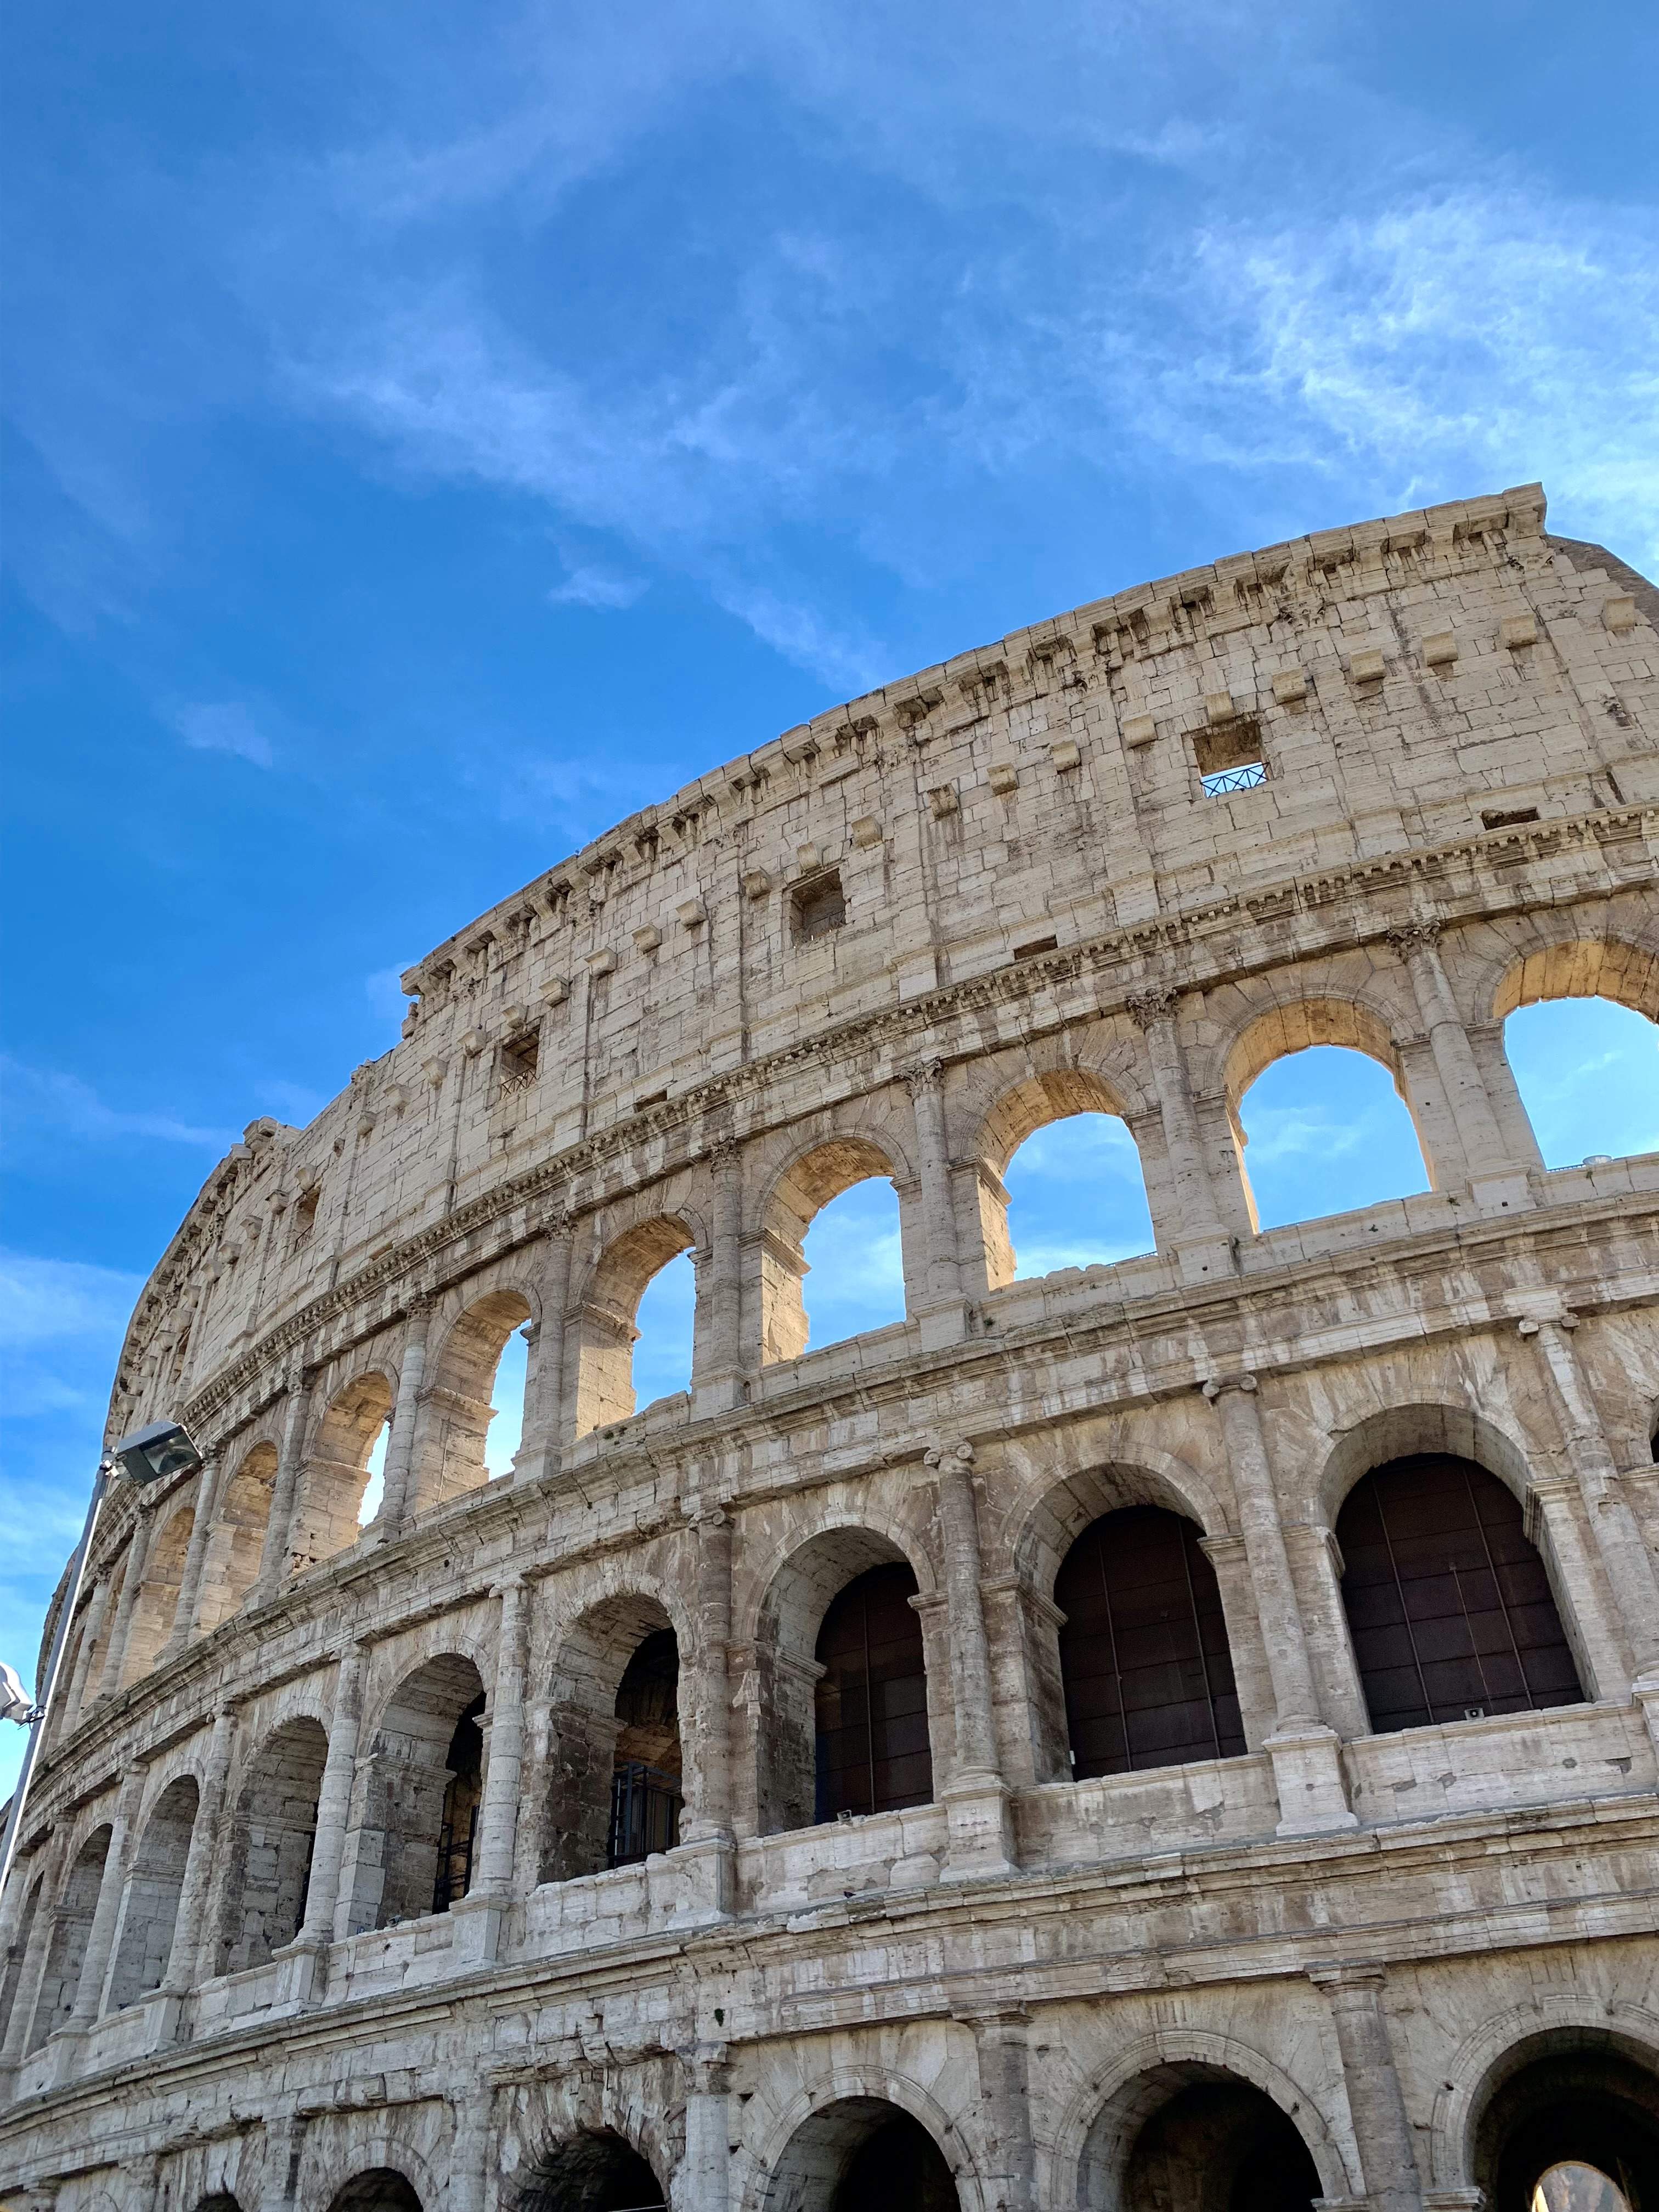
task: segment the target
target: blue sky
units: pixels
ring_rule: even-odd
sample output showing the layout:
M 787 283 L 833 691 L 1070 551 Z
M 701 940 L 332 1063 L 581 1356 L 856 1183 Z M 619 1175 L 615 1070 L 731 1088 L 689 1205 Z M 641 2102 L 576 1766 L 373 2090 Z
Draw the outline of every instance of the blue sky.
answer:
M 258 1113 L 302 1122 L 397 1031 L 398 970 L 468 917 L 649 796 L 867 685 L 1115 588 L 1304 530 L 1542 477 L 1556 527 L 1659 565 L 1659 277 L 1652 98 L 1659 16 L 1625 6 L 1074 4 L 544 6 L 114 4 L 13 17 L 4 161 L 12 220 L 3 434 L 6 976 L 3 1273 L 8 1561 L 0 1586 L 0 1650 L 21 1657 L 68 1540 L 121 1324 L 139 1282 L 222 1147 Z M 1023 1251 L 1071 1249 L 1075 1206 L 1044 1224 L 1038 1206 Z M 1301 1109 L 1284 1173 L 1319 1150 L 1318 1121 Z M 1114 1249 L 1133 1233 L 1127 1196 L 1097 1235 Z M 1109 1135 L 1087 1139 L 1115 1191 Z M 1273 1146 L 1251 1125 L 1258 1183 Z

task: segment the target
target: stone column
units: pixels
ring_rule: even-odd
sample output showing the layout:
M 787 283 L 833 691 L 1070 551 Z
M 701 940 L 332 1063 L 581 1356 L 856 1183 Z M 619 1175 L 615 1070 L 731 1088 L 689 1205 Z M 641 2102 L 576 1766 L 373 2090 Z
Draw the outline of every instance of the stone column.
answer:
M 293 2110 L 267 2110 L 264 2117 L 264 2169 L 261 2179 L 258 2212 L 286 2212 L 295 2202 L 295 2186 L 303 2139 L 303 2124 Z
M 510 1576 L 496 1589 L 501 1603 L 495 1671 L 488 1717 L 488 1753 L 479 1815 L 475 1875 L 468 1893 L 451 1908 L 458 1921 L 458 1958 L 471 1965 L 494 1960 L 499 1946 L 501 1922 L 511 1899 L 525 1740 L 524 1710 L 529 1656 L 529 1592 L 523 1577 Z
M 426 1345 L 432 1307 L 431 1298 L 422 1296 L 410 1302 L 385 1462 L 382 1500 L 377 1534 L 382 1541 L 399 1535 L 413 1506 L 409 1492 L 416 1416 L 425 1366 Z
M 1223 1280 L 1236 1272 L 1231 1238 L 1221 1218 L 1205 1155 L 1175 1018 L 1177 992 L 1149 990 L 1133 994 L 1127 1001 L 1127 1011 L 1145 1036 L 1157 1087 L 1170 1182 L 1176 1201 L 1173 1240 L 1183 1281 Z
M 482 2084 L 451 2099 L 452 2133 L 446 2197 L 447 2212 L 488 2212 L 488 2166 L 489 2099 L 488 2088 Z
M 1439 923 L 1417 920 L 1388 932 L 1389 939 L 1405 962 L 1447 1104 L 1457 1130 L 1468 1170 L 1470 1192 L 1481 1210 L 1526 1210 L 1532 1203 L 1524 1166 L 1510 1160 L 1438 951 Z
M 1035 2212 L 1036 2203 L 1034 2146 L 1029 2105 L 1029 2016 L 1023 2008 L 1012 2008 L 967 2017 L 973 2032 L 988 2164 L 988 2201 L 1008 2212 Z
M 1622 1698 L 1631 1680 L 1630 1664 L 1615 1611 L 1605 1601 L 1603 1581 L 1593 1538 L 1587 1543 L 1582 1518 L 1589 1513 L 1578 1483 L 1571 1474 L 1532 1480 L 1528 1484 L 1525 1504 L 1525 1533 L 1544 1557 L 1554 1559 L 1558 1587 L 1567 1601 L 1559 1608 L 1586 1694 L 1597 1699 Z
M 967 1307 L 963 1297 L 944 1102 L 942 1064 L 936 1060 L 921 1063 L 905 1078 L 913 1102 L 921 1219 L 925 1248 L 925 1305 L 919 1316 L 924 1349 L 939 1348 L 959 1340 L 967 1332 Z
M 700 1415 L 727 1410 L 742 1402 L 743 1211 L 741 1155 L 738 1146 L 729 1139 L 714 1144 L 710 1152 L 714 1185 L 707 1297 L 708 1318 L 706 1339 L 707 1373 L 694 1374 L 695 1411 Z
M 1422 2194 L 1403 2098 L 1395 2063 L 1382 1999 L 1383 1973 L 1381 1966 L 1332 1965 L 1310 1967 L 1310 1977 L 1326 1993 L 1334 2021 L 1347 2097 L 1365 2189 L 1365 2203 L 1373 2212 L 1422 2212 Z
M 991 1669 L 981 1585 L 982 1570 L 972 1475 L 973 1447 L 962 1443 L 936 1445 L 925 1454 L 926 1464 L 936 1471 L 939 1519 L 945 1577 L 955 1729 L 954 1767 L 940 1798 L 946 1807 L 950 1832 L 949 1879 L 1013 1872 L 1015 1852 L 1012 1796 L 999 1770 L 993 1719 Z
M 112 1826 L 111 1837 L 72 2009 L 64 2033 L 84 2033 L 100 2017 L 125 1883 L 136 1844 L 136 1827 L 145 1779 L 145 1768 L 135 1763 L 124 1773 Z
M 258 1573 L 250 1595 L 252 1605 L 266 1602 L 275 1596 L 287 1576 L 310 1407 L 310 1385 L 297 1358 L 291 1368 L 287 1386 L 288 1400 L 269 1519 Z
M 293 1942 L 273 1954 L 283 1965 L 278 2002 L 309 2002 L 321 1993 L 322 1963 L 330 1942 L 344 1935 L 349 1900 L 341 1898 L 341 1875 L 356 1775 L 366 1647 L 355 1643 L 346 1647 L 340 1659 L 330 1725 L 328 1747 L 319 1792 L 313 1856 L 303 1923 Z
M 567 1211 L 550 1215 L 546 1224 L 546 1243 L 538 1289 L 540 1316 L 534 1334 L 533 1358 L 527 1377 L 525 1431 L 514 1462 L 514 1482 L 529 1482 L 557 1469 L 564 1431 L 564 1371 L 566 1351 L 566 1319 L 574 1246 L 574 1219 Z
M 1534 1334 L 1557 1408 L 1565 1442 L 1634 1663 L 1635 1680 L 1659 1693 L 1659 1583 L 1641 1530 L 1631 1508 L 1571 1337 L 1577 1318 L 1565 1314 L 1560 1319 L 1521 1324 L 1522 1334 Z
M 198 1478 L 195 1514 L 173 1626 L 159 1656 L 158 1665 L 167 1663 L 185 1647 L 195 1632 L 204 1559 L 223 1483 L 227 1458 L 223 1447 L 216 1447 L 208 1453 Z
M 695 1594 L 697 1628 L 693 1755 L 696 1762 L 697 1785 L 696 1811 L 681 1826 L 682 1900 L 674 1917 L 680 1925 L 702 1924 L 729 1916 L 735 1892 L 734 1803 L 730 1658 L 733 1529 L 730 1518 L 717 1504 L 693 1509 L 690 1524 L 696 1548 Z
M 1322 1832 L 1356 1826 L 1356 1817 L 1348 1808 L 1340 1762 L 1338 1737 L 1320 1718 L 1305 1629 L 1291 1572 L 1253 1374 L 1206 1382 L 1202 1391 L 1217 1409 L 1231 1473 L 1254 1597 L 1261 1627 L 1275 1707 L 1274 1730 L 1263 1745 L 1273 1759 L 1281 1812 L 1280 1834 Z
M 140 1492 L 128 1551 L 127 1562 L 100 1680 L 98 1698 L 100 1701 L 118 1695 L 122 1686 L 134 1613 L 141 1596 L 149 1551 L 155 1525 L 155 1510 L 147 1494 Z
M 161 1992 L 175 2003 L 198 1984 L 205 1914 L 234 1737 L 234 1710 L 228 1704 L 219 1706 L 215 1715 L 197 1814 L 191 1834 L 172 1944 Z M 176 2017 L 168 2026 L 176 2033 Z
M 672 2194 L 674 2212 L 728 2212 L 731 2195 L 729 2114 L 730 2071 L 725 2042 L 699 2043 L 686 2065 L 685 2157 Z

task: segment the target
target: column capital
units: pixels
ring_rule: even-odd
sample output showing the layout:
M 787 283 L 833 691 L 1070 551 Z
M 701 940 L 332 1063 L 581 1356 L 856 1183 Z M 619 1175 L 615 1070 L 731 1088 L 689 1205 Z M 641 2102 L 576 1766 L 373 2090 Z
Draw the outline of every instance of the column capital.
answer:
M 1256 1375 L 1247 1370 L 1229 1375 L 1208 1376 L 1200 1386 L 1203 1395 L 1212 1403 L 1229 1393 L 1237 1392 L 1247 1395 L 1258 1393 L 1259 1385 Z
M 935 1437 L 923 1453 L 923 1463 L 942 1474 L 958 1473 L 968 1475 L 975 1462 L 975 1455 L 974 1444 L 965 1439 L 949 1440 Z
M 1174 988 L 1150 988 L 1128 994 L 1124 1001 L 1125 1008 L 1138 1027 L 1145 1031 L 1171 1017 L 1181 994 Z
M 905 1071 L 903 1079 L 914 1100 L 937 1093 L 942 1083 L 944 1072 L 944 1060 L 938 1057 L 931 1057 L 918 1061 Z
M 1311 1962 L 1305 1970 L 1310 1981 L 1324 1990 L 1354 1988 L 1382 1989 L 1386 1980 L 1386 1970 L 1380 1962 L 1326 1960 Z
M 1440 921 L 1426 918 L 1415 918 L 1390 927 L 1384 931 L 1385 939 L 1401 953 L 1407 956 L 1414 950 L 1434 946 L 1443 927 Z

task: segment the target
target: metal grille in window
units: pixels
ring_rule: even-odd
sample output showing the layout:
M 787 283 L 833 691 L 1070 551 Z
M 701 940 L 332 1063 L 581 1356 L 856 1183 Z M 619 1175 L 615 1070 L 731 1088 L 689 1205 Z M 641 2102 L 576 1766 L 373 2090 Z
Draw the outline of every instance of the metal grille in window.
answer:
M 821 1822 L 842 1814 L 889 1811 L 927 1803 L 933 1797 L 933 1774 L 927 1719 L 926 1671 L 921 1620 L 908 1601 L 918 1588 L 910 1567 L 896 1563 L 871 1570 L 845 1588 L 826 1613 L 814 1654 L 825 1670 L 816 1687 L 816 1816 Z
M 1078 1779 L 1243 1754 L 1246 1747 L 1218 1582 L 1193 1524 L 1165 1510 L 1149 1506 L 1122 1509 L 1097 1519 L 1073 1545 L 1057 1577 L 1054 1598 L 1067 1617 L 1060 1636 L 1060 1662 L 1073 1769 Z
M 507 1039 L 501 1046 L 500 1059 L 500 1095 L 505 1098 L 527 1091 L 534 1085 L 538 1077 L 539 1040 L 538 1032 L 532 1031 Z
M 476 1804 L 467 1809 L 458 1831 L 456 1824 L 446 1820 L 441 1831 L 433 1911 L 435 1914 L 447 1911 L 455 1901 L 467 1894 L 471 1882 L 478 1808 Z
M 637 1761 L 619 1765 L 613 1773 L 606 1865 L 614 1868 L 641 1863 L 652 1854 L 668 1851 L 678 1844 L 682 1802 L 681 1777 Z
M 1342 1591 L 1372 1726 L 1378 1732 L 1583 1702 L 1583 1692 L 1541 1559 L 1524 1532 L 1521 1506 L 1502 1482 L 1471 1462 L 1449 1456 L 1422 1455 L 1396 1461 L 1364 1476 L 1347 1498 L 1334 1531 L 1345 1563 Z
M 1263 763 L 1256 762 L 1227 769 L 1201 778 L 1205 795 L 1216 796 L 1255 787 L 1266 781 L 1266 769 Z

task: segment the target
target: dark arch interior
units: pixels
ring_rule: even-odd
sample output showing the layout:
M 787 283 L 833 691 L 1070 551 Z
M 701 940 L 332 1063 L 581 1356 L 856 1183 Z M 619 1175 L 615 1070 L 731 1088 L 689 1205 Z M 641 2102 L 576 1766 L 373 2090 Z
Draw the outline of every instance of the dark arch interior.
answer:
M 1067 1617 L 1060 1634 L 1060 1662 L 1073 1772 L 1079 1779 L 1242 1754 L 1246 1748 L 1218 1585 L 1193 1523 L 1158 1506 L 1136 1506 L 1106 1513 L 1083 1532 L 1068 1552 L 1055 1582 L 1054 1601 Z
M 580 2134 L 549 2147 L 534 2160 L 520 2179 L 513 2202 L 514 2212 L 655 2212 L 665 2204 L 663 2191 L 648 2163 L 622 2138 L 608 2130 Z
M 1342 1592 L 1373 1729 L 1378 1732 L 1583 1702 L 1583 1691 L 1541 1559 L 1524 1532 L 1521 1505 L 1498 1480 L 1471 1461 L 1443 1455 L 1422 1455 L 1395 1461 L 1362 1477 L 1342 1507 L 1334 1531 L 1345 1564 Z
M 854 2154 L 830 2199 L 830 2212 L 957 2212 L 959 2199 L 950 2168 L 932 2136 L 909 2114 L 897 2112 L 874 2129 Z
M 404 2176 L 392 2169 L 376 2168 L 353 2178 L 333 2198 L 329 2212 L 423 2212 L 422 2201 L 413 2187 Z
M 890 1811 L 930 1802 L 933 1793 L 921 1618 L 908 1601 L 918 1588 L 909 1565 L 901 1562 L 873 1567 L 848 1584 L 826 1610 L 814 1654 L 825 1670 L 815 1690 L 816 1819 L 823 1822 L 842 1814 Z
M 1632 2212 L 1659 2212 L 1659 2073 L 1613 2046 L 1607 2036 L 1588 2035 L 1577 2039 L 1572 2047 L 1542 2056 L 1509 2076 L 1490 2100 L 1475 2131 L 1474 2177 L 1484 2190 L 1490 2212 L 1532 2212 L 1534 2191 L 1549 2167 L 1568 2161 L 1596 2169 L 1620 2189 Z M 1601 2212 L 1590 2192 L 1583 2212 Z M 1571 2212 L 1581 2212 L 1575 2196 Z
M 1241 2081 L 1199 2081 L 1182 2090 L 1154 2113 L 1139 2132 L 1127 2166 L 1121 2200 L 1123 2212 L 1304 2212 L 1323 2191 L 1314 2161 L 1292 2121 L 1263 2093 Z
M 201 2199 L 195 2209 L 195 2212 L 242 2212 L 238 2200 L 232 2193 L 217 2192 Z
M 683 1760 L 678 1718 L 679 1663 L 675 1631 L 669 1627 L 650 1633 L 634 1650 L 619 1684 L 614 1711 L 617 1723 L 607 1860 L 610 1867 L 641 1863 L 652 1853 L 669 1850 L 678 1844 L 683 1794 Z
M 486 1699 L 481 1692 L 459 1716 L 444 1761 L 449 1776 L 444 1792 L 432 1911 L 436 1913 L 448 1911 L 454 1900 L 466 1894 L 471 1885 L 477 1820 L 482 1801 L 483 1737 L 480 1723 Z

